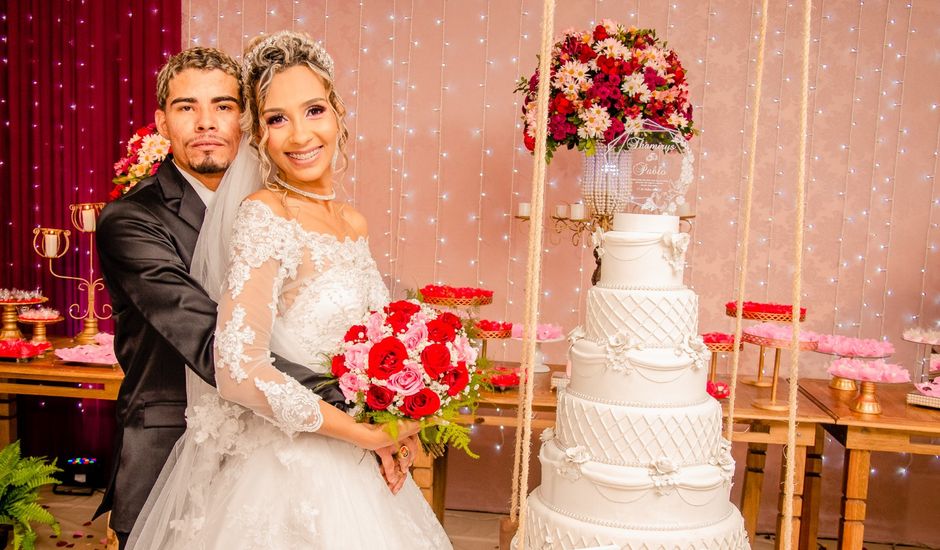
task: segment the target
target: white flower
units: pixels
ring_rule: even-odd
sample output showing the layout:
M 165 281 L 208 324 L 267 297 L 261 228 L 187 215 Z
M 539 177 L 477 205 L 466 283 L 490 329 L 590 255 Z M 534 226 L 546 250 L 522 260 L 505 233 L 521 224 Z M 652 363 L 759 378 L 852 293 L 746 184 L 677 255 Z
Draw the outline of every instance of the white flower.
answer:
M 549 427 L 542 431 L 540 435 L 540 440 L 544 443 L 546 443 L 554 439 L 555 439 L 556 435 L 553 428 Z
M 620 24 L 610 19 L 601 19 L 601 25 L 604 27 L 608 34 L 614 34 L 619 33 L 624 31 L 624 27 Z
M 608 111 L 599 105 L 592 105 L 589 109 L 580 111 L 579 116 L 583 122 L 578 131 L 579 136 L 586 139 L 593 138 L 601 138 L 606 130 L 610 127 L 611 120 Z
M 631 57 L 631 50 L 626 47 L 625 45 L 615 38 L 608 38 L 599 42 L 594 46 L 594 50 L 600 55 L 605 55 L 612 58 L 623 60 Z
M 689 123 L 686 118 L 677 112 L 673 112 L 667 119 L 667 123 L 672 126 L 676 128 L 680 128 L 685 126 Z
M 574 60 L 565 63 L 556 74 L 568 79 L 574 80 L 580 83 L 587 78 L 589 68 L 587 64 Z
M 638 133 L 643 131 L 643 119 L 640 117 L 632 118 L 634 117 L 626 117 L 624 121 L 624 131 L 627 135 Z

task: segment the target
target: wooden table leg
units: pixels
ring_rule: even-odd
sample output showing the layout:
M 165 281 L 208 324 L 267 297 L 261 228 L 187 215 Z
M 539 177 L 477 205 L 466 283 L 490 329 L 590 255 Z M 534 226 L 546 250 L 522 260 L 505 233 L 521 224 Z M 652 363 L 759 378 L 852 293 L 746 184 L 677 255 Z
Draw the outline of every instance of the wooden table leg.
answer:
M 870 471 L 871 451 L 855 449 L 847 449 L 845 455 L 845 461 L 843 483 L 843 494 L 841 506 L 841 514 L 839 530 L 839 550 L 859 550 L 863 549 L 864 523 L 866 512 L 866 503 Z
M 795 462 L 794 489 L 792 500 L 792 516 L 791 547 L 798 547 L 803 503 L 804 473 L 807 450 L 806 446 L 797 446 L 795 452 L 796 456 L 792 458 Z M 788 459 L 784 458 L 781 462 L 780 489 L 778 500 L 778 514 L 776 526 L 775 548 L 779 550 L 782 546 L 785 520 L 784 514 L 786 469 Z M 786 447 L 782 446 L 782 452 L 785 456 Z
M 803 512 L 801 516 L 799 539 L 799 548 L 806 550 L 816 550 L 819 521 L 819 513 L 821 493 L 822 456 L 824 451 L 825 433 L 821 425 L 816 425 L 814 446 L 807 451 L 803 496 Z
M 750 540 L 754 540 L 757 525 L 766 457 L 767 444 L 761 443 L 749 443 L 747 451 L 745 474 L 742 487 L 741 510 L 744 520 L 747 533 Z
M 17 439 L 17 425 L 16 402 L 16 396 L 9 394 L 0 394 L 0 449 Z

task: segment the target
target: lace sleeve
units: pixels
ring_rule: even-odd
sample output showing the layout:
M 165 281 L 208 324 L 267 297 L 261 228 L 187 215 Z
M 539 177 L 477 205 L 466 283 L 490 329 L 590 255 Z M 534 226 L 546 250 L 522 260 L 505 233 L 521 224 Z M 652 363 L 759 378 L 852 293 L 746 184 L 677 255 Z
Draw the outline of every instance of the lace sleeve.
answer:
M 249 200 L 241 206 L 236 217 L 231 246 L 231 262 L 219 305 L 215 344 L 217 390 L 223 398 L 249 408 L 291 435 L 297 432 L 318 430 L 322 422 L 319 405 L 320 397 L 274 367 L 269 344 L 280 292 L 285 280 L 294 276 L 304 253 L 302 241 L 291 225 L 277 216 L 262 202 Z

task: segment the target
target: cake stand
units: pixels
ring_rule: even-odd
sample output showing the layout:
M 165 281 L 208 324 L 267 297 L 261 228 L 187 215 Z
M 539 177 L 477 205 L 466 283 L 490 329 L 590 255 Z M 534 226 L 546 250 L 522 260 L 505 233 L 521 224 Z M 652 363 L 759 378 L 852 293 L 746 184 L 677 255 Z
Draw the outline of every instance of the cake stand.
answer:
M 716 381 L 717 371 L 717 362 L 719 353 L 729 353 L 734 351 L 734 345 L 730 342 L 716 342 L 710 343 L 706 342 L 705 345 L 711 353 L 708 381 L 713 383 Z M 738 344 L 739 350 L 743 350 L 743 341 Z
M 557 338 L 545 340 L 536 340 L 535 351 L 533 362 L 534 363 L 533 372 L 538 373 L 547 373 L 552 371 L 544 362 L 544 354 L 541 349 L 541 345 L 545 343 L 557 343 L 567 339 L 563 336 Z M 515 340 L 522 341 L 522 338 L 512 338 Z
M 917 344 L 917 352 L 915 362 L 918 368 L 917 377 L 915 381 L 919 383 L 927 382 L 931 380 L 930 366 L 931 350 L 934 345 L 938 345 L 933 342 L 927 341 L 920 339 L 914 339 L 902 336 L 905 341 Z
M 755 399 L 752 403 L 753 406 L 766 410 L 779 411 L 785 411 L 789 408 L 787 403 L 777 403 L 777 391 L 778 387 L 781 350 L 786 349 L 792 349 L 792 341 L 767 338 L 744 333 L 742 336 L 742 341 L 757 345 L 761 347 L 761 371 L 763 366 L 763 350 L 768 347 L 775 349 L 775 355 L 773 375 L 771 380 L 768 384 L 771 388 L 771 394 L 770 398 L 763 398 Z M 817 342 L 813 341 L 799 341 L 798 350 L 809 351 L 815 350 L 817 346 Z M 762 374 L 759 371 L 758 376 Z
M 507 339 L 511 337 L 512 329 L 506 329 L 504 330 L 478 330 L 477 337 L 482 341 L 481 350 L 481 357 L 486 361 L 487 345 L 489 339 Z
M 840 391 L 858 391 L 858 385 L 855 380 L 832 375 L 828 387 Z M 890 354 L 878 356 L 864 356 L 849 354 L 841 354 L 830 352 L 824 352 L 817 349 L 817 353 L 834 356 L 837 358 L 858 359 L 869 359 L 871 360 L 890 358 Z
M 23 339 L 23 336 L 19 329 L 17 324 L 18 318 L 17 307 L 24 306 L 41 304 L 47 301 L 46 297 L 26 300 L 18 300 L 0 301 L 0 305 L 3 305 L 2 322 L 2 328 L 0 328 L 0 340 L 17 339 Z
M 33 325 L 31 342 L 33 343 L 48 342 L 46 335 L 46 325 L 63 321 L 64 317 L 60 315 L 54 318 L 44 319 L 38 319 L 18 318 L 18 322 L 24 324 Z M 52 349 L 51 344 L 49 349 Z
M 764 322 L 792 322 L 792 313 L 774 313 L 744 310 L 742 314 L 742 319 L 747 320 L 754 320 Z M 758 387 L 771 387 L 773 383 L 763 378 L 764 364 L 764 348 L 770 346 L 765 346 L 758 344 L 760 348 L 758 369 L 756 378 L 752 377 L 743 377 L 740 381 L 745 384 L 752 385 Z M 736 307 L 726 307 L 726 315 L 730 317 L 736 317 Z M 780 351 L 779 347 L 775 353 L 775 368 L 779 365 Z M 801 310 L 799 320 L 802 323 L 805 319 L 806 314 L 805 310 Z M 744 336 L 742 333 L 742 340 L 749 341 Z

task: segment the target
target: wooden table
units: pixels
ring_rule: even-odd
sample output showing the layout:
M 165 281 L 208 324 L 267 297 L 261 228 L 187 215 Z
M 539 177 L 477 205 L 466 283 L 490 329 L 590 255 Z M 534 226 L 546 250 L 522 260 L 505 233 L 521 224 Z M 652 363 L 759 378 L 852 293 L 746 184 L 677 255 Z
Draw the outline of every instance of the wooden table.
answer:
M 940 455 L 940 411 L 906 404 L 905 395 L 914 389 L 910 384 L 879 384 L 876 392 L 884 412 L 879 415 L 858 414 L 850 410 L 850 405 L 855 396 L 854 392 L 834 390 L 828 387 L 828 380 L 807 379 L 799 381 L 800 391 L 836 420 L 825 429 L 846 448 L 843 470 L 843 492 L 839 533 L 839 549 L 862 550 L 871 455 L 872 451 L 899 452 L 929 455 Z
M 741 383 L 740 376 L 736 391 L 734 442 L 747 442 L 747 452 L 740 507 L 750 541 L 755 539 L 768 445 L 781 445 L 781 454 L 787 440 L 788 412 L 762 409 L 751 405 L 755 399 L 770 397 L 771 387 L 761 388 Z M 818 523 L 821 459 L 824 441 L 822 425 L 832 421 L 831 417 L 807 398 L 800 396 L 797 405 L 796 470 L 793 504 L 792 532 L 794 536 L 793 547 L 815 550 Z M 784 493 L 780 492 L 778 498 L 778 512 L 776 529 L 775 548 L 781 548 L 783 525 Z M 784 379 L 778 382 L 778 400 L 786 402 L 789 386 Z M 786 460 L 781 460 L 781 480 L 785 479 Z M 728 401 L 722 400 L 724 418 L 728 416 Z

